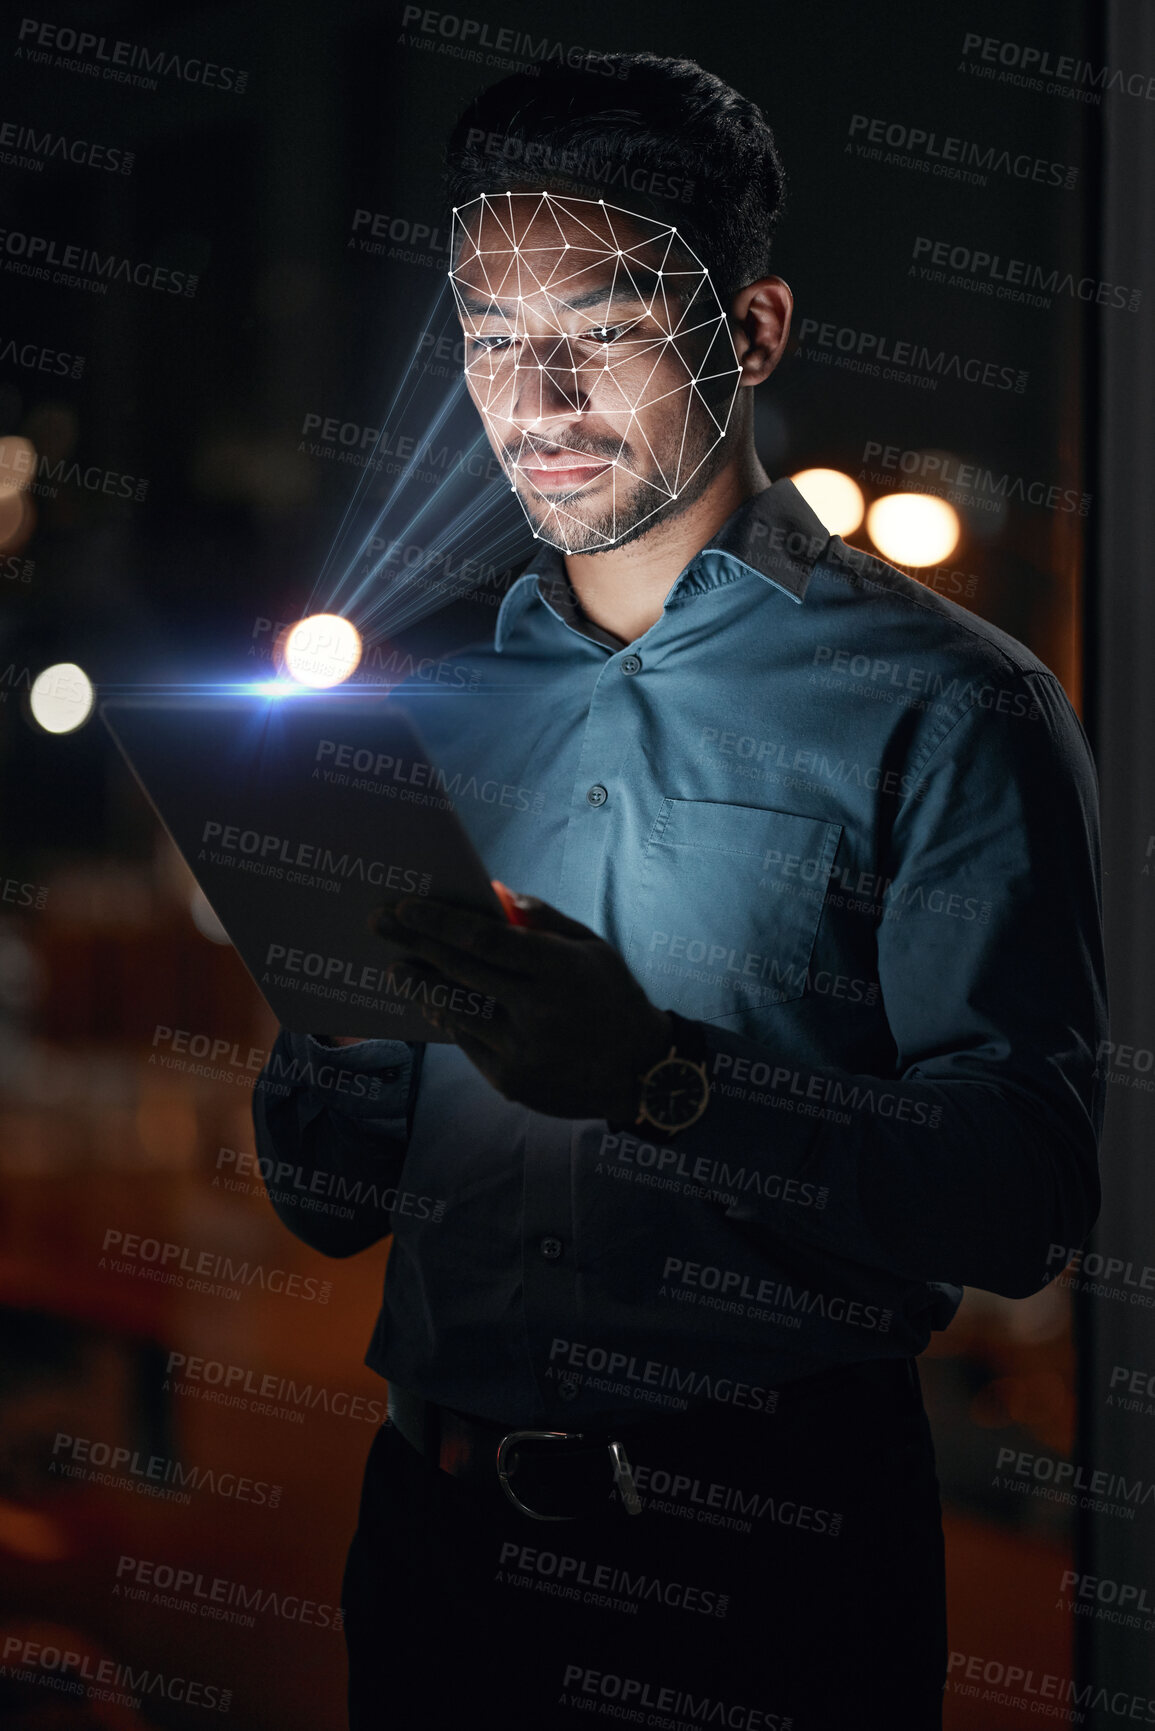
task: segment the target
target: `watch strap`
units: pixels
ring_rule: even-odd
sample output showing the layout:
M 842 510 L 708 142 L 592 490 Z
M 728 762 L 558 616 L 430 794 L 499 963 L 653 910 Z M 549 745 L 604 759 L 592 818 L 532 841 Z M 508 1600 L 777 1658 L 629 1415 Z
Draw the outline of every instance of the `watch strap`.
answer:
M 673 1029 L 673 1040 L 678 1056 L 706 1066 L 708 1076 L 712 1053 L 701 1024 L 690 1020 L 671 1010 L 666 1010 Z

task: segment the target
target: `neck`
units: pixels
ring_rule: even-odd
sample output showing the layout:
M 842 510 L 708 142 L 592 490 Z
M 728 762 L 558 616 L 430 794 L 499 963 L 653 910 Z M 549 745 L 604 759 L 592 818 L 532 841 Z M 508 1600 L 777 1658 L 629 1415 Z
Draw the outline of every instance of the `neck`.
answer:
M 767 487 L 771 482 L 751 446 L 715 475 L 701 495 L 675 517 L 659 520 L 651 531 L 624 545 L 594 554 L 565 555 L 566 573 L 587 617 L 628 644 L 644 634 L 661 616 L 663 604 L 677 576 L 740 505 Z

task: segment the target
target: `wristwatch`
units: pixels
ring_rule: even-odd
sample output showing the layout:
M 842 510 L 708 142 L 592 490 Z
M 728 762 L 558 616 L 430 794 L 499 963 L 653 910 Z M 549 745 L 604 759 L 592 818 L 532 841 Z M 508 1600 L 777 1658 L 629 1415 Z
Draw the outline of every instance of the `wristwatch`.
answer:
M 672 1135 L 698 1121 L 705 1111 L 710 1095 L 710 1085 L 707 1073 L 708 1047 L 697 1025 L 671 1011 L 666 1011 L 674 1031 L 674 1040 L 667 1054 L 640 1076 L 639 1109 L 635 1126 L 648 1122 L 667 1135 Z

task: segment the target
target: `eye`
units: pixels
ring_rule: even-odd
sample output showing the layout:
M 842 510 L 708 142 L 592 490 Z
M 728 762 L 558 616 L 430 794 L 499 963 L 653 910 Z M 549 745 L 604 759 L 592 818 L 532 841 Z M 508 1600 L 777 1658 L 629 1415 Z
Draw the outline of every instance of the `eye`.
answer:
M 618 339 L 633 327 L 631 323 L 612 326 L 599 325 L 590 328 L 582 334 L 585 339 L 600 344 L 610 343 Z
M 475 336 L 470 339 L 472 348 L 485 353 L 494 352 L 503 352 L 511 343 L 513 339 L 508 336 L 493 335 L 489 336 Z

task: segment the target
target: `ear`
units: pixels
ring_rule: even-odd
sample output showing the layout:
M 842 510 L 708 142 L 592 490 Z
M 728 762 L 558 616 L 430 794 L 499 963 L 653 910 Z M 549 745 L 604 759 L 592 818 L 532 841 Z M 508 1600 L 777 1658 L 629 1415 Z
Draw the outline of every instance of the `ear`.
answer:
M 789 334 L 793 303 L 792 291 L 782 278 L 770 276 L 747 285 L 736 294 L 731 303 L 731 317 L 736 327 L 733 331 L 736 353 L 742 370 L 739 384 L 746 386 L 758 385 L 774 371 L 785 349 Z

